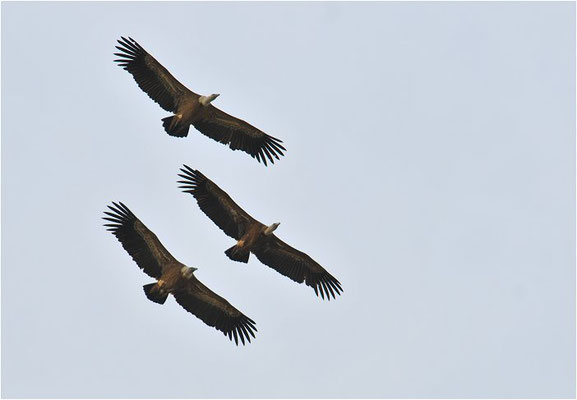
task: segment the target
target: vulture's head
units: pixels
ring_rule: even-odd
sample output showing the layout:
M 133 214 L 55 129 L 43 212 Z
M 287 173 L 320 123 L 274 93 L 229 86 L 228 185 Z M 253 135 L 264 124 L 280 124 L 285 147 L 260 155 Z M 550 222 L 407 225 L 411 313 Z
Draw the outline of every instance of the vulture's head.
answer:
M 264 234 L 267 236 L 273 233 L 273 231 L 277 229 L 277 228 L 280 224 L 280 222 L 277 222 L 272 224 L 265 229 Z
M 218 94 L 212 94 L 208 96 L 202 96 L 199 98 L 199 102 L 204 106 L 207 106 L 220 95 Z
M 184 278 L 186 279 L 190 279 L 195 271 L 198 270 L 196 269 L 198 268 L 185 266 L 181 268 L 181 272 Z

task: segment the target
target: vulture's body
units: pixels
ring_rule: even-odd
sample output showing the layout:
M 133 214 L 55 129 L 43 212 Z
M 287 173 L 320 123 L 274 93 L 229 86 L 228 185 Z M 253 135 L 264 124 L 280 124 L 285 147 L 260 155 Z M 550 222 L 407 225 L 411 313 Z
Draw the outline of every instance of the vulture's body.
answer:
M 112 223 L 104 224 L 118 239 L 140 268 L 151 277 L 155 278 L 158 282 L 145 285 L 144 290 L 146 295 L 151 301 L 162 304 L 166 301 L 168 295 L 172 294 L 181 306 L 210 326 L 215 327 L 237 343 L 239 338 L 244 345 L 245 339 L 250 342 L 250 336 L 255 337 L 254 333 L 256 329 L 254 321 L 244 315 L 223 298 L 212 291 L 198 280 L 194 275 L 195 268 L 188 267 L 177 260 L 167 251 L 155 235 L 122 203 L 113 203 L 115 207 L 109 206 L 110 212 L 106 211 L 104 219 Z
M 179 176 L 184 179 L 179 182 L 184 192 L 192 194 L 196 199 L 201 210 L 219 227 L 229 236 L 237 240 L 237 244 L 225 251 L 226 255 L 233 260 L 246 263 L 251 252 L 263 263 L 280 273 L 299 283 L 305 283 L 313 288 L 323 298 L 335 298 L 342 290 L 341 283 L 309 256 L 285 243 L 272 233 L 278 227 L 278 223 L 267 226 L 253 218 L 235 203 L 224 191 L 198 171 L 184 165 Z
M 132 38 L 123 38 L 117 42 L 122 46 L 115 46 L 121 53 L 113 53 L 121 59 L 115 60 L 119 65 L 132 74 L 139 87 L 164 109 L 175 114 L 162 119 L 165 130 L 169 135 L 179 137 L 187 136 L 190 125 L 209 137 L 228 146 L 234 150 L 241 150 L 267 165 L 267 160 L 272 163 L 281 156 L 286 149 L 281 145 L 282 141 L 270 136 L 244 121 L 228 114 L 215 107 L 211 103 L 219 94 L 202 96 L 191 91 L 177 80 L 153 57 L 136 42 Z

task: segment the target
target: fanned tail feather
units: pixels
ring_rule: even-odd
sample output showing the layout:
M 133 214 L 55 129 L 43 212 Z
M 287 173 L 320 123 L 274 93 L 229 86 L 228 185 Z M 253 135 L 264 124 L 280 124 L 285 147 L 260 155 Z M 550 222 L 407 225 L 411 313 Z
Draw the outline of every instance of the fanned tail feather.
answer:
M 167 133 L 172 136 L 179 137 L 187 137 L 190 125 L 183 125 L 178 123 L 178 120 L 174 114 L 173 116 L 166 117 L 162 119 L 164 128 Z
M 248 250 L 241 248 L 236 245 L 235 245 L 225 251 L 225 254 L 232 260 L 240 262 L 247 263 L 249 259 L 250 253 Z
M 156 283 L 152 283 L 143 286 L 144 291 L 148 299 L 156 303 L 160 304 L 164 304 L 168 296 L 168 293 L 164 293 L 160 289 Z

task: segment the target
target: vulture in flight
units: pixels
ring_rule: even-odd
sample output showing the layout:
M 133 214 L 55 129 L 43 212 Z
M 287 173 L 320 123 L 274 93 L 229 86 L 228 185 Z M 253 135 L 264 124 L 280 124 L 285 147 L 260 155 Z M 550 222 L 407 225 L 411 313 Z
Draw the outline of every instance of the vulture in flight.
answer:
M 219 94 L 204 96 L 194 93 L 177 80 L 154 58 L 135 41 L 131 38 L 118 40 L 119 46 L 115 46 L 121 53 L 113 53 L 120 58 L 115 60 L 118 65 L 132 74 L 139 87 L 164 109 L 175 114 L 162 119 L 165 131 L 171 136 L 184 137 L 188 135 L 189 126 L 193 125 L 198 131 L 215 140 L 228 146 L 233 150 L 241 150 L 267 165 L 267 160 L 272 163 L 287 150 L 281 145 L 282 141 L 265 133 L 246 122 L 228 114 L 215 107 L 211 103 Z
M 265 225 L 253 218 L 233 201 L 224 191 L 198 171 L 184 165 L 179 176 L 184 179 L 179 182 L 184 192 L 192 194 L 196 199 L 201 210 L 222 230 L 229 236 L 237 240 L 237 244 L 224 252 L 231 260 L 247 263 L 251 252 L 263 263 L 296 282 L 305 284 L 313 288 L 316 294 L 328 299 L 335 298 L 342 290 L 341 283 L 308 255 L 288 245 L 272 233 L 280 223 L 274 223 L 269 226 Z
M 114 206 L 108 206 L 111 212 L 105 211 L 106 216 L 102 218 L 111 222 L 104 225 L 113 233 L 140 268 L 151 277 L 157 279 L 156 283 L 144 285 L 144 293 L 152 301 L 163 305 L 170 293 L 180 305 L 208 325 L 216 328 L 238 344 L 239 339 L 245 345 L 245 339 L 249 342 L 254 338 L 256 329 L 254 321 L 241 313 L 226 300 L 209 289 L 194 276 L 194 272 L 197 268 L 186 266 L 175 259 L 165 248 L 154 233 L 147 228 L 123 203 L 112 202 Z

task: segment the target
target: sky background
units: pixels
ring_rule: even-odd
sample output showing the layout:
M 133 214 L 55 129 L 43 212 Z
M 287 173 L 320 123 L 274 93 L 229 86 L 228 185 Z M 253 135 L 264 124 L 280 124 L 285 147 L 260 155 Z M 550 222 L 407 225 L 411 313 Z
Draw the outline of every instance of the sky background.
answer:
M 575 397 L 575 3 L 150 3 L 2 3 L 2 397 L 11 397 L 540 397 Z M 139 89 L 131 76 L 113 63 L 116 40 L 122 35 L 132 36 L 181 82 L 200 94 L 221 93 L 214 105 L 285 141 L 286 157 L 267 168 L 244 153 L 229 149 L 192 129 L 182 140 L 164 134 L 160 119 L 169 115 Z M 102 224 L 102 213 L 111 201 L 123 201 L 158 237 L 179 261 L 198 268 L 196 277 L 258 323 L 258 337 L 247 347 L 238 346 L 182 309 L 171 297 L 162 307 L 147 300 L 141 286 L 151 282 Z M 193 198 L 177 189 L 177 174 L 183 162 L 202 172 L 226 191 L 245 210 L 264 223 L 281 222 L 277 236 L 310 255 L 341 281 L 345 293 L 333 302 L 321 301 L 311 288 L 293 283 L 252 257 L 248 265 L 232 262 L 222 253 L 234 243 L 201 212 Z

